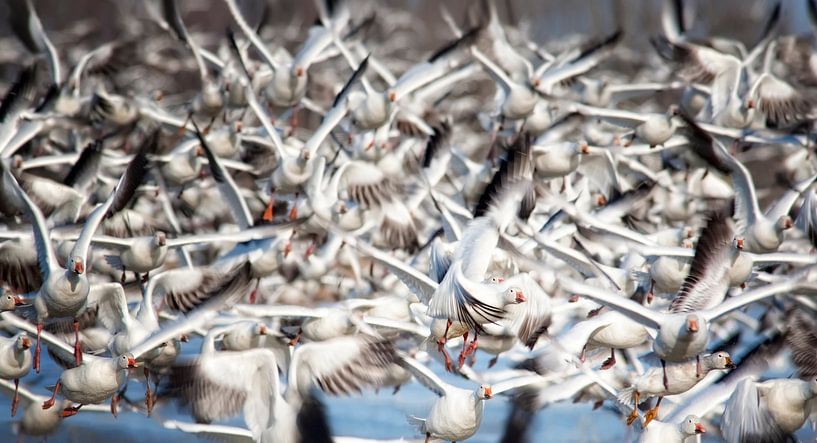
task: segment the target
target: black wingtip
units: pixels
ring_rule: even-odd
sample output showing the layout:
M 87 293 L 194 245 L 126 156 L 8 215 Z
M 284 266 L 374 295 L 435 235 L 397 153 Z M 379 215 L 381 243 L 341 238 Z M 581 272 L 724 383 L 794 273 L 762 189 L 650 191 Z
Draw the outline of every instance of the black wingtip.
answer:
M 209 168 L 212 176 L 215 181 L 219 183 L 224 183 L 226 180 L 219 166 L 220 162 L 216 157 L 206 140 L 200 129 L 194 120 L 190 119 L 191 123 L 193 124 L 196 135 L 205 154 L 208 160 Z
M 608 36 L 598 42 L 592 43 L 582 50 L 578 56 L 573 60 L 576 61 L 588 56 L 599 51 L 612 46 L 618 43 L 621 39 L 623 35 L 623 29 L 618 29 Z
M 480 24 L 473 27 L 457 39 L 449 42 L 435 52 L 428 58 L 428 62 L 432 63 L 449 54 L 459 48 L 473 44 L 480 35 L 484 25 Z
M 433 134 L 429 137 L 423 157 L 422 163 L 422 167 L 425 168 L 429 167 L 434 157 L 443 147 L 447 145 L 450 138 L 452 128 L 450 122 L 446 120 L 442 120 L 439 125 L 436 125 L 433 129 Z
M 759 40 L 761 41 L 768 37 L 774 29 L 779 21 L 781 13 L 781 3 L 782 2 L 778 1 L 773 8 L 769 17 L 764 26 L 764 29 Z M 811 3 L 809 0 L 809 4 Z
M 676 23 L 678 27 L 678 32 L 682 35 L 686 33 L 687 29 L 684 16 L 684 7 L 683 0 L 674 0 L 672 5 L 674 9 L 675 15 L 677 21 Z
M 346 83 L 336 96 L 333 101 L 332 106 L 333 108 L 339 104 L 343 99 L 343 98 L 347 96 L 349 91 L 352 87 L 365 73 L 367 69 L 371 53 L 369 53 L 360 63 L 357 68 L 353 74 Z
M 160 129 L 156 129 L 144 140 L 138 152 L 129 163 L 125 171 L 120 185 L 114 191 L 115 195 L 106 215 L 109 218 L 121 210 L 125 209 L 135 194 L 137 189 L 143 182 L 148 170 L 148 153 L 154 152 L 159 142 Z
M 0 105 L 0 122 L 5 121 L 9 114 L 25 105 L 25 101 L 30 101 L 34 99 L 33 95 L 35 91 L 37 64 L 35 63 L 22 70 L 15 81 L 6 93 Z
M 530 145 L 530 134 L 526 132 L 522 132 L 517 138 L 511 146 L 510 151 L 505 159 L 501 161 L 500 166 L 489 184 L 483 192 L 474 211 L 474 218 L 486 215 L 495 201 L 508 185 L 517 181 L 523 178 L 531 172 Z

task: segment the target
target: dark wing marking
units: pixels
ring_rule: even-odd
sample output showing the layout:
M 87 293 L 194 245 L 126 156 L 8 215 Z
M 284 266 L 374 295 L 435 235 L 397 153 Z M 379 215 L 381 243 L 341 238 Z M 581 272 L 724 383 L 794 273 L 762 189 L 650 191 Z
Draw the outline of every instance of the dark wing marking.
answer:
M 734 237 L 734 233 L 728 222 L 728 217 L 721 212 L 716 212 L 710 218 L 699 239 L 689 273 L 685 279 L 679 292 L 670 305 L 670 311 L 674 313 L 688 312 L 704 308 L 708 297 L 701 298 L 696 292 L 702 292 L 697 286 L 712 271 L 712 267 L 726 254 Z M 721 294 L 712 294 L 716 297 Z
M 367 68 L 370 54 L 362 60 L 353 74 L 347 81 L 346 83 L 333 100 L 332 107 L 333 108 L 339 104 L 348 94 L 353 85 L 364 75 Z
M 479 25 L 472 28 L 458 38 L 445 44 L 444 46 L 434 52 L 428 59 L 428 63 L 433 63 L 443 57 L 451 53 L 460 47 L 467 46 L 474 44 L 483 29 L 483 25 Z
M 701 128 L 693 118 L 685 112 L 681 111 L 679 116 L 685 121 L 689 138 L 689 146 L 693 152 L 711 166 L 722 173 L 727 174 L 731 174 L 731 169 L 714 147 L 714 139 L 708 132 Z
M 381 372 L 390 365 L 399 362 L 394 346 L 389 339 L 364 337 L 366 342 L 359 353 L 348 363 L 330 373 L 317 377 L 315 382 L 319 388 L 325 392 L 335 395 L 348 395 L 361 392 L 362 389 L 368 386 L 380 386 L 383 381 L 378 379 L 387 374 Z
M 192 361 L 172 366 L 166 393 L 171 396 L 179 399 L 182 406 L 190 408 L 193 416 L 198 423 L 209 423 L 213 421 L 232 417 L 240 414 L 246 399 L 246 392 L 215 383 L 207 378 L 196 361 Z
M 98 171 L 102 156 L 103 143 L 99 140 L 94 140 L 88 144 L 70 170 L 63 181 L 65 185 L 81 189 L 88 185 L 96 176 Z
M 246 262 L 225 274 L 218 276 L 206 271 L 202 276 L 202 283 L 191 291 L 184 292 L 168 291 L 165 296 L 165 302 L 170 310 L 187 313 L 200 307 L 211 306 L 215 309 L 236 300 L 247 293 L 251 279 L 251 264 Z
M 186 28 L 181 18 L 180 12 L 179 12 L 176 0 L 162 0 L 162 10 L 165 20 L 178 39 L 185 43 L 188 43 L 188 36 Z
M 19 73 L 17 78 L 6 93 L 0 105 L 0 122 L 4 122 L 9 115 L 23 108 L 31 105 L 34 101 L 36 77 L 36 64 L 26 68 Z
M 141 146 L 139 151 L 129 163 L 119 184 L 115 190 L 113 201 L 106 216 L 109 217 L 125 208 L 133 197 L 137 189 L 142 183 L 147 172 L 148 161 L 147 154 L 153 152 L 155 147 L 158 143 L 159 135 L 159 130 L 155 130 L 152 134 L 147 137 Z
M 500 162 L 500 167 L 494 175 L 491 181 L 482 194 L 474 211 L 474 217 L 478 217 L 486 215 L 493 206 L 503 199 L 505 193 L 516 187 L 520 182 L 528 180 L 531 176 L 533 167 L 531 162 L 530 149 L 530 136 L 526 133 L 521 133 L 510 149 L 509 156 Z
M 433 128 L 433 133 L 428 139 L 422 161 L 422 167 L 425 168 L 429 167 L 433 159 L 440 150 L 448 146 L 451 134 L 451 123 L 444 119 L 438 125 Z
M 575 62 L 606 48 L 616 44 L 621 38 L 624 32 L 620 29 L 605 38 L 597 42 L 593 42 L 584 48 L 582 50 L 578 56 L 574 58 L 571 62 Z
M 793 314 L 790 318 L 789 327 L 784 338 L 791 349 L 792 360 L 797 367 L 800 378 L 812 378 L 817 376 L 817 322 L 813 315 L 798 311 Z

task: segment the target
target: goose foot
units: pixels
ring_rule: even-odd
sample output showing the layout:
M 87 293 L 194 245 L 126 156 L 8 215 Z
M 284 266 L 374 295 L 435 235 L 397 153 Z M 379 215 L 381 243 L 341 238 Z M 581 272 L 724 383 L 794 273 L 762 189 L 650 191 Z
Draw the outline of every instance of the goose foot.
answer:
M 81 403 L 80 405 L 69 407 L 62 410 L 61 417 L 66 418 L 77 414 L 82 406 Z
M 657 419 L 659 411 L 660 404 L 663 398 L 664 397 L 659 397 L 655 407 L 649 410 L 645 414 L 645 421 L 643 427 L 646 428 L 649 423 L 654 419 Z
M 56 399 L 56 397 L 60 389 L 61 385 L 59 380 L 58 380 L 55 386 L 54 390 L 50 399 L 45 401 L 42 405 L 42 409 L 46 410 L 54 406 Z
M 626 422 L 628 426 L 632 425 L 632 424 L 638 417 L 638 406 L 640 398 L 640 393 L 635 391 L 633 399 L 634 398 L 633 410 L 629 416 L 628 417 Z

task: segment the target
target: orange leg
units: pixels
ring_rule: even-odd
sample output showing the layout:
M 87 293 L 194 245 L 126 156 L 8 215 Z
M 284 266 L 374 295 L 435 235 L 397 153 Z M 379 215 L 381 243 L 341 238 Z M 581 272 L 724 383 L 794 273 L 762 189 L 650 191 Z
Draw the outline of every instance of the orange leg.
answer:
M 43 403 L 42 408 L 43 410 L 51 408 L 55 404 L 56 398 L 57 395 L 60 389 L 61 385 L 60 381 L 58 380 L 56 384 L 51 398 Z

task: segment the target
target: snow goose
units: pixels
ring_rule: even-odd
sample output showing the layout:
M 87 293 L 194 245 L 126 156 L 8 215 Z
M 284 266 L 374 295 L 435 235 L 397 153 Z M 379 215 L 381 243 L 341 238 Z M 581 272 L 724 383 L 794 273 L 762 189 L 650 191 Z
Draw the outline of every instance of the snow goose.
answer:
M 127 369 L 137 367 L 137 362 L 131 354 L 124 354 L 115 357 L 105 358 L 92 355 L 86 355 L 81 359 L 81 363 L 73 368 L 64 370 L 60 376 L 55 387 L 51 398 L 42 404 L 42 409 L 49 409 L 55 405 L 57 395 L 61 392 L 66 399 L 79 405 L 65 408 L 62 412 L 63 417 L 75 415 L 84 404 L 97 404 L 115 395 L 127 378 Z M 74 348 L 47 331 L 39 331 L 31 324 L 10 313 L 2 313 L 2 318 L 18 328 L 30 333 L 40 333 L 42 339 L 60 356 L 69 356 L 75 353 Z M 114 398 L 111 407 L 111 412 L 115 415 L 118 398 Z
M 628 425 L 633 423 L 638 417 L 638 405 L 642 399 L 658 395 L 658 401 L 655 406 L 647 412 L 645 417 L 644 428 L 653 420 L 657 418 L 660 404 L 664 396 L 680 394 L 689 390 L 712 370 L 733 369 L 735 366 L 727 352 L 718 352 L 702 356 L 699 359 L 669 363 L 660 368 L 655 367 L 651 368 L 645 373 L 637 376 L 630 387 L 619 392 L 618 400 L 624 404 L 633 404 L 633 410 L 627 421 Z M 700 371 L 696 368 L 700 363 Z
M 560 279 L 560 287 L 565 291 L 589 297 L 616 310 L 647 327 L 656 329 L 657 333 L 652 346 L 654 352 L 663 360 L 674 362 L 683 361 L 702 354 L 705 350 L 709 341 L 708 333 L 711 322 L 739 308 L 771 296 L 791 291 L 802 285 L 811 269 L 806 269 L 775 283 L 763 286 L 747 291 L 740 296 L 734 297 L 706 310 L 692 310 L 688 312 L 660 312 L 652 310 L 638 303 L 600 289 L 565 278 Z
M 684 443 L 690 437 L 702 434 L 706 432 L 700 418 L 694 415 L 689 415 L 678 423 L 668 423 L 655 421 L 651 427 L 645 429 L 639 439 L 639 443 Z
M 60 407 L 43 410 L 42 403 L 48 399 L 48 397 L 35 394 L 25 387 L 20 387 L 5 380 L 0 380 L 0 390 L 9 395 L 18 395 L 24 406 L 22 418 L 20 421 L 12 425 L 15 431 L 20 434 L 32 436 L 44 436 L 53 433 L 58 427 L 64 417 L 62 413 L 63 409 L 71 406 L 70 401 L 66 400 Z M 100 412 L 104 413 L 109 412 L 109 408 L 105 406 L 93 405 L 85 405 L 82 410 L 84 412 Z
M 19 386 L 19 379 L 28 374 L 31 368 L 32 362 L 31 354 L 29 350 L 32 343 L 25 332 L 22 332 L 10 338 L 0 337 L 0 378 L 14 381 L 15 390 L 12 402 L 11 416 L 15 416 L 19 400 L 19 396 L 17 390 Z
M 733 442 L 752 440 L 784 441 L 792 433 L 800 428 L 809 418 L 817 391 L 817 380 L 781 379 L 773 379 L 761 382 L 755 381 L 751 378 L 745 378 L 739 383 L 726 404 L 721 425 L 721 430 L 726 441 Z
M 417 425 L 418 429 L 426 436 L 426 443 L 432 438 L 454 441 L 462 441 L 474 435 L 479 428 L 482 420 L 484 401 L 504 392 L 524 387 L 534 383 L 540 383 L 544 379 L 537 375 L 517 378 L 501 382 L 492 386 L 483 384 L 474 390 L 455 387 L 443 381 L 424 365 L 416 360 L 401 354 L 400 364 L 410 372 L 418 382 L 439 396 L 430 409 L 427 418 L 409 417 L 410 423 Z
M 173 391 L 191 406 L 194 417 L 199 421 L 207 422 L 232 416 L 243 410 L 244 419 L 256 441 L 276 441 L 293 442 L 300 441 L 298 435 L 306 431 L 295 423 L 311 401 L 311 387 L 316 386 L 328 393 L 338 395 L 356 392 L 367 386 L 377 386 L 384 375 L 384 369 L 396 361 L 395 351 L 388 342 L 360 336 L 336 338 L 327 342 L 305 344 L 295 351 L 290 364 L 286 394 L 280 389 L 274 355 L 269 349 L 254 349 L 238 352 L 216 352 L 213 343 L 215 336 L 228 330 L 230 326 L 210 330 L 203 344 L 202 352 L 196 361 L 174 367 L 171 383 Z
M 201 83 L 201 90 L 194 99 L 192 105 L 193 114 L 208 118 L 217 116 L 223 109 L 225 102 L 225 92 L 223 86 L 211 77 L 200 51 L 198 44 L 190 36 L 183 21 L 176 0 L 167 0 L 162 2 L 164 18 L 172 31 L 179 40 L 190 48 L 199 71 Z

